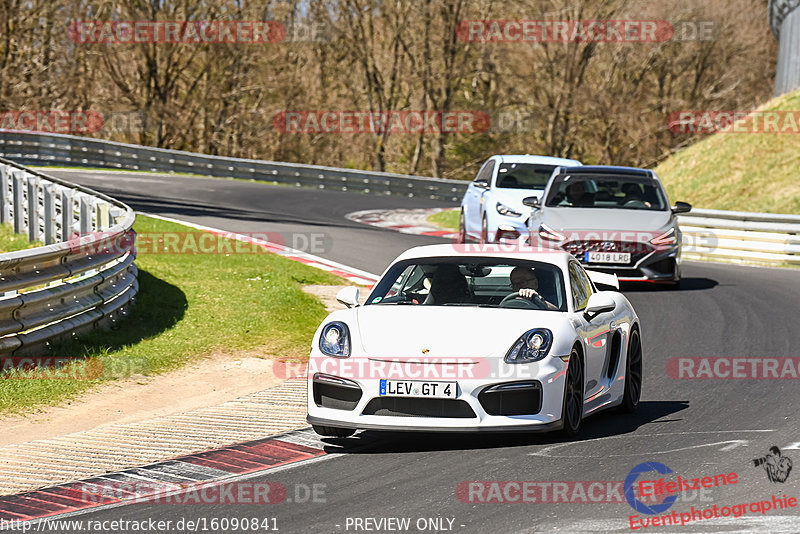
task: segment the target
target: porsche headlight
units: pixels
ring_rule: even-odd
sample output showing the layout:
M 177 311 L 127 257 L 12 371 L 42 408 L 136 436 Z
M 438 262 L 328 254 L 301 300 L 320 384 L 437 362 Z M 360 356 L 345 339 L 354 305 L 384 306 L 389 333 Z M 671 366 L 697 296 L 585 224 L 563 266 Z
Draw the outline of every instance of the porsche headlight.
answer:
M 528 363 L 538 361 L 544 358 L 548 353 L 552 344 L 552 332 L 548 329 L 540 328 L 530 330 L 521 336 L 514 344 L 505 356 L 505 362 L 513 364 L 518 363 Z
M 499 202 L 496 205 L 496 209 L 499 214 L 506 216 L 513 217 L 518 217 L 522 214 L 505 205 Z
M 346 324 L 339 321 L 335 321 L 324 326 L 319 339 L 319 349 L 326 355 L 336 357 L 345 358 L 350 356 L 351 348 L 351 343 L 349 330 Z

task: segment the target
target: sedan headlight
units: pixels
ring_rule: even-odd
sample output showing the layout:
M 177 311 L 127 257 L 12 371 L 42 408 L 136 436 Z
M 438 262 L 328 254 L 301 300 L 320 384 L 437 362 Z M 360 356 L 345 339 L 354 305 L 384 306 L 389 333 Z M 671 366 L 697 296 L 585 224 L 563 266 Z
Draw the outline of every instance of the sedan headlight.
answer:
M 676 231 L 675 226 L 668 231 L 656 237 L 649 242 L 652 244 L 658 246 L 670 245 L 674 245 L 677 241 Z
M 567 238 L 563 235 L 550 228 L 544 224 L 541 224 L 538 231 L 539 236 L 543 239 L 551 241 L 563 241 Z
M 350 356 L 351 348 L 351 343 L 349 330 L 346 324 L 339 321 L 335 321 L 324 326 L 319 339 L 319 347 L 322 352 L 328 356 L 345 358 Z
M 496 205 L 496 209 L 499 214 L 506 216 L 513 217 L 518 217 L 522 214 L 516 211 L 511 208 L 499 202 Z
M 505 362 L 510 364 L 521 363 L 528 363 L 538 361 L 544 358 L 548 353 L 551 347 L 553 338 L 552 333 L 549 329 L 540 328 L 530 330 L 521 336 L 514 344 L 505 356 Z

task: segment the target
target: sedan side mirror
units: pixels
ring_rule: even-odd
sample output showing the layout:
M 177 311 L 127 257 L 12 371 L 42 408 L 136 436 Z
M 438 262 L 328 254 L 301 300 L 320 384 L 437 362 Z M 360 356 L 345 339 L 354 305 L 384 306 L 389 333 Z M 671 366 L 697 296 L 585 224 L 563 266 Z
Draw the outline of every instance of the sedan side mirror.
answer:
M 672 213 L 675 214 L 686 213 L 690 212 L 692 208 L 691 204 L 685 202 L 677 201 L 674 207 L 671 208 Z
M 477 187 L 483 189 L 489 189 L 489 182 L 485 180 L 481 179 L 482 180 L 476 180 L 472 183 Z
M 336 298 L 337 301 L 342 304 L 349 308 L 355 307 L 359 305 L 359 291 L 357 287 L 353 286 L 349 286 L 342 289 L 337 293 Z
M 589 298 L 584 314 L 587 318 L 591 319 L 600 314 L 612 311 L 616 308 L 616 302 L 612 296 L 605 292 L 599 292 L 591 295 Z
M 534 196 L 530 197 L 527 197 L 523 199 L 522 203 L 526 206 L 536 209 L 540 208 L 540 202 L 538 197 Z

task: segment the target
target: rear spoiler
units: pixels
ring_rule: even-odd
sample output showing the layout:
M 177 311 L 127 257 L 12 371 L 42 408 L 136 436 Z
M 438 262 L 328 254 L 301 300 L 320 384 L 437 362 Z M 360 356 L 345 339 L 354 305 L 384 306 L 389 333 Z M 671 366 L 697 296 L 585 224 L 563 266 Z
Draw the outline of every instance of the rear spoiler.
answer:
M 609 274 L 596 271 L 588 270 L 585 271 L 594 284 L 600 286 L 604 286 L 613 288 L 615 290 L 619 291 L 619 282 L 618 278 L 616 274 Z

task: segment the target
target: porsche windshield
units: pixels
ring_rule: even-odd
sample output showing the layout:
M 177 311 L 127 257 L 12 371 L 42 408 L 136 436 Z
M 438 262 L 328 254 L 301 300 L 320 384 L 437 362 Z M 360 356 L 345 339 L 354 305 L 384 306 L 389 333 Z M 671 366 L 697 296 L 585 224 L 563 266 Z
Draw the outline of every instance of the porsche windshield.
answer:
M 484 258 L 423 258 L 401 262 L 393 266 L 376 286 L 368 298 L 366 305 L 404 305 L 493 307 L 567 311 L 562 272 L 557 266 L 540 262 L 509 260 L 488 260 Z
M 633 176 L 581 175 L 577 176 L 563 175 L 555 178 L 549 191 L 545 206 L 550 207 L 569 207 L 642 210 L 663 211 L 667 209 L 667 203 L 657 183 L 653 179 Z

